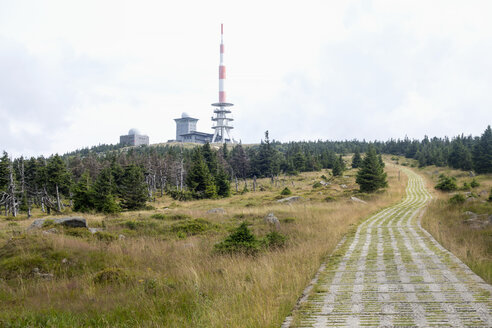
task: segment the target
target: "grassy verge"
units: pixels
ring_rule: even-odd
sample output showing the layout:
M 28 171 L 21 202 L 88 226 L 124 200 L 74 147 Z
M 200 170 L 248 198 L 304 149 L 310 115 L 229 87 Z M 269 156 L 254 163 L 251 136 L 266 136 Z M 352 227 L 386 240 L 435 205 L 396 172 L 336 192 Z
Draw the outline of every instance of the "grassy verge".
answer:
M 430 233 L 446 248 L 458 257 L 487 282 L 492 284 L 492 224 L 484 225 L 479 223 L 485 223 L 492 212 L 492 202 L 487 201 L 492 184 L 492 175 L 480 175 L 474 178 L 481 185 L 474 188 L 449 193 L 434 191 L 432 200 L 422 220 L 422 226 Z M 469 173 L 455 170 L 430 167 L 420 170 L 427 178 L 430 191 L 437 182 L 439 175 L 443 173 L 456 178 L 457 185 L 462 188 L 464 183 L 470 184 L 472 178 Z M 479 218 L 478 224 L 474 224 L 469 221 L 471 216 L 464 212 L 474 212 Z M 457 203 L 449 200 L 457 194 L 463 195 L 465 202 Z
M 235 195 L 227 199 L 179 202 L 163 197 L 153 204 L 156 210 L 124 213 L 113 217 L 87 215 L 90 226 L 104 228 L 103 233 L 93 235 L 77 230 L 59 228 L 56 233 L 23 233 L 32 220 L 9 221 L 0 219 L 0 327 L 64 327 L 68 326 L 135 327 L 278 327 L 291 310 L 302 291 L 316 272 L 321 262 L 334 248 L 343 235 L 370 214 L 402 199 L 406 182 L 404 175 L 398 180 L 398 168 L 388 164 L 389 187 L 387 191 L 373 196 L 355 195 L 366 200 L 367 205 L 350 201 L 350 196 L 355 194 L 354 171 L 347 171 L 345 176 L 332 180 L 330 185 L 312 188 L 325 172 L 309 173 L 294 177 L 285 177 L 274 186 L 267 180 L 258 181 L 264 191 Z M 253 233 L 259 238 L 263 238 L 274 229 L 262 219 L 272 211 L 280 220 L 279 232 L 287 238 L 285 247 L 260 251 L 256 256 L 238 255 L 224 255 L 214 252 L 214 245 L 225 237 L 242 222 L 246 222 Z M 285 186 L 304 199 L 290 204 L 281 204 L 276 202 Z M 210 208 L 223 208 L 225 213 L 207 213 Z

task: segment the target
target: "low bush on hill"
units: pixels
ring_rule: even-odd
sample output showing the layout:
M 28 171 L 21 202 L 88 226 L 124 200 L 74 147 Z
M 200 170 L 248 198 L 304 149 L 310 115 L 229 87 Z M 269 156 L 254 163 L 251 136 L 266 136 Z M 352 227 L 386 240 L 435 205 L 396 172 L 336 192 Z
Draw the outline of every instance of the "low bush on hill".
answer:
M 444 191 L 453 191 L 458 189 L 456 182 L 456 178 L 454 177 L 450 177 L 443 174 L 439 175 L 439 180 L 435 187 L 437 189 Z

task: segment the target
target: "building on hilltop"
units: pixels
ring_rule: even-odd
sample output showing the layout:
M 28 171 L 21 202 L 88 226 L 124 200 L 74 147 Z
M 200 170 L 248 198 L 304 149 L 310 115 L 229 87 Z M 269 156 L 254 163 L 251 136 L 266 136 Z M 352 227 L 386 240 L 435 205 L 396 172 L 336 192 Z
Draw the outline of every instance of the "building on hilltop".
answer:
M 206 133 L 197 131 L 197 125 L 198 119 L 190 117 L 187 113 L 182 113 L 181 118 L 175 119 L 176 125 L 176 141 L 181 142 L 199 143 L 204 144 L 212 141 L 213 134 Z
M 124 135 L 120 136 L 120 144 L 131 146 L 149 145 L 149 137 L 146 135 L 142 135 L 137 129 L 133 128 L 129 130 L 128 135 Z

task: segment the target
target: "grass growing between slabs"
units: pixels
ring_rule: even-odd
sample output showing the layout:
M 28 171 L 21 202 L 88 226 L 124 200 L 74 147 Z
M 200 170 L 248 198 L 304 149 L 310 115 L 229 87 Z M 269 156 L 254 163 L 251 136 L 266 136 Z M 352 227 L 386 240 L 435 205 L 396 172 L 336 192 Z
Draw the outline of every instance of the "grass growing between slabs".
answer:
M 492 186 L 492 175 L 479 175 L 471 178 L 469 172 L 433 167 L 429 167 L 421 170 L 423 174 L 427 179 L 429 190 L 434 190 L 432 199 L 422 219 L 422 226 L 442 245 L 459 258 L 488 283 L 492 283 L 492 224 L 485 224 L 492 213 L 492 202 L 488 200 Z M 476 187 L 447 193 L 435 190 L 434 186 L 437 182 L 441 173 L 456 178 L 456 184 L 462 189 L 464 184 L 470 185 L 473 179 L 480 184 Z M 478 221 L 475 225 L 468 219 L 472 217 L 464 212 L 473 212 L 479 217 Z M 461 195 L 459 203 L 452 199 L 457 199 L 456 195 Z
M 183 202 L 175 201 L 165 196 L 151 204 L 155 209 L 146 211 L 126 212 L 115 216 L 85 215 L 90 227 L 100 227 L 102 231 L 93 235 L 79 230 L 58 228 L 56 233 L 24 232 L 33 219 L 8 220 L 0 219 L 0 327 L 78 327 L 82 326 L 121 327 L 278 327 L 292 309 L 297 299 L 318 269 L 323 260 L 334 248 L 344 234 L 372 213 L 401 200 L 407 180 L 403 174 L 398 180 L 398 168 L 388 164 L 389 189 L 385 192 L 370 196 L 355 194 L 355 169 L 346 172 L 344 177 L 332 179 L 330 185 L 312 188 L 322 175 L 328 175 L 326 171 L 281 178 L 276 185 L 266 179 L 257 181 L 263 190 L 234 195 L 226 199 Z M 268 240 L 275 229 L 262 220 L 271 211 L 279 218 L 280 226 L 277 232 L 286 238 L 279 247 L 263 247 L 253 255 L 222 253 L 216 251 L 215 244 L 225 240 L 243 221 L 258 240 Z M 276 202 L 285 186 L 289 188 L 293 196 L 303 196 L 301 200 L 288 204 L 281 204 Z M 367 200 L 367 205 L 349 200 L 352 195 Z M 211 208 L 223 208 L 226 213 L 207 213 Z M 252 189 L 251 180 L 247 188 Z M 37 218 L 43 214 L 36 212 Z

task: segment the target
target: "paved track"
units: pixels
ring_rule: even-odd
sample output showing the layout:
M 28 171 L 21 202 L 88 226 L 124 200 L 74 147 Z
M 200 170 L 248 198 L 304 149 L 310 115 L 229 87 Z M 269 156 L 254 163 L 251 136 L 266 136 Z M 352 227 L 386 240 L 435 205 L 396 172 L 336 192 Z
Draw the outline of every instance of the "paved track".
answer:
M 409 179 L 405 201 L 380 212 L 367 220 L 359 226 L 354 236 L 350 237 L 340 249 L 341 255 L 332 257 L 319 273 L 318 278 L 307 298 L 297 311 L 299 315 L 298 327 L 365 326 L 415 326 L 492 327 L 492 287 L 486 283 L 457 258 L 445 249 L 428 233 L 421 227 L 419 214 L 430 197 L 421 177 L 411 171 L 406 170 Z M 289 326 L 288 321 L 283 326 Z

